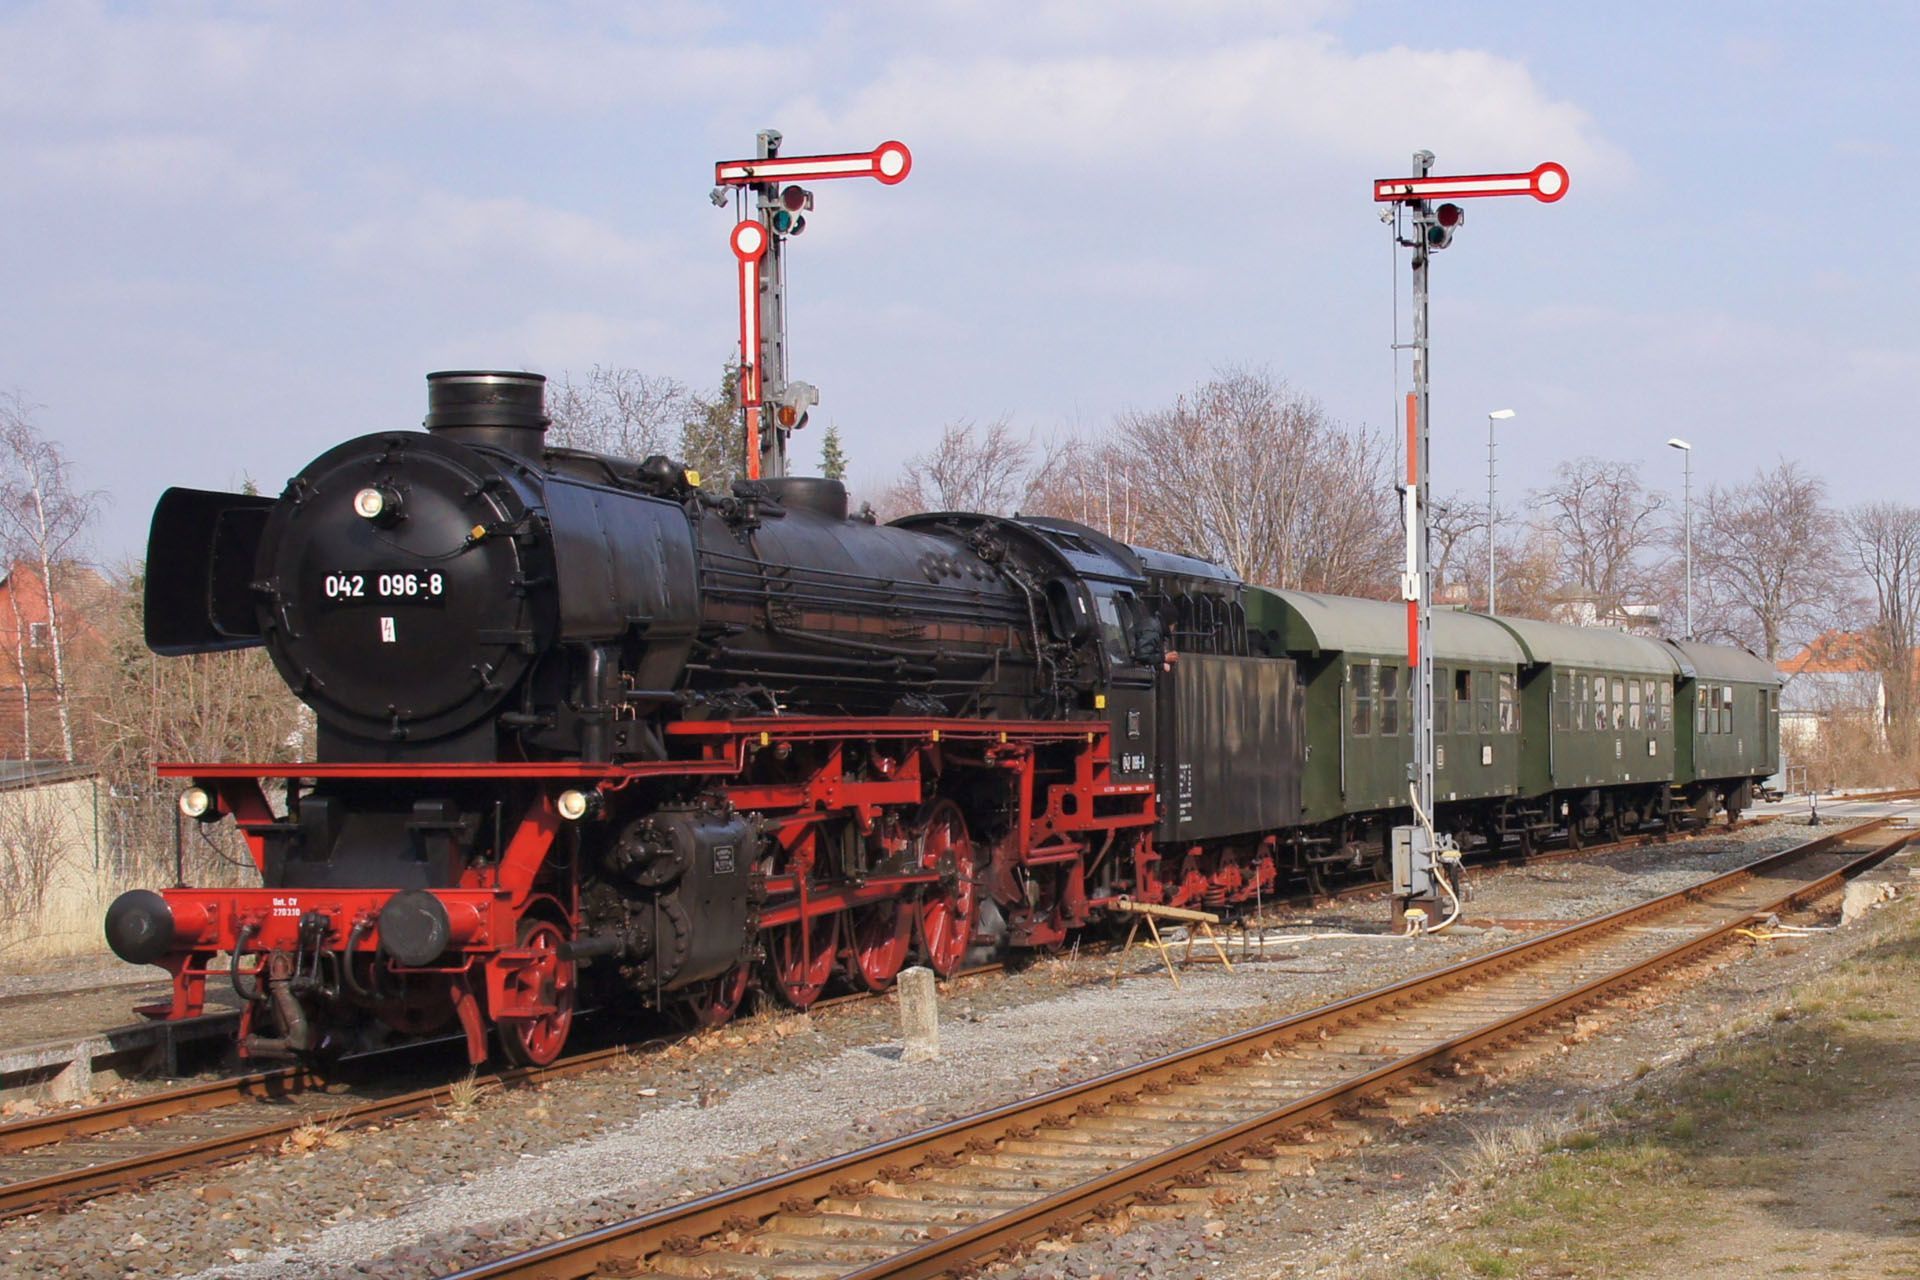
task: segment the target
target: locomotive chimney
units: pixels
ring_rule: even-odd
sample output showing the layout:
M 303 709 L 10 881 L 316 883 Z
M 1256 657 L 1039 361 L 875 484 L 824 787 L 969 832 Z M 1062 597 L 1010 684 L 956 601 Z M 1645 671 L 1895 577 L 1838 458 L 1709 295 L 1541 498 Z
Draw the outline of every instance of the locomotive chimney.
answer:
M 429 406 L 423 426 L 430 432 L 465 444 L 485 446 L 537 459 L 541 452 L 544 434 L 551 421 L 544 406 L 544 375 L 522 372 L 470 371 L 444 371 L 427 374 Z

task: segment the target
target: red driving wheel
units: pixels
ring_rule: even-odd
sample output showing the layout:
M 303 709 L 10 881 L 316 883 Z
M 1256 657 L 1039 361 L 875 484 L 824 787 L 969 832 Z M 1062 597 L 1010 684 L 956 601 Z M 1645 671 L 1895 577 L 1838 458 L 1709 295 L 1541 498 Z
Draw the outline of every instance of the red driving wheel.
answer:
M 852 908 L 847 927 L 848 973 L 855 984 L 869 992 L 883 992 L 891 987 L 910 950 L 912 939 L 912 910 L 908 903 L 896 898 Z
M 687 1008 L 692 1021 L 697 1027 L 717 1027 L 729 1021 L 741 1006 L 749 986 L 751 971 L 747 964 L 743 963 L 734 968 L 693 988 L 687 1002 Z
M 795 1008 L 804 1010 L 816 1001 L 834 972 L 839 934 L 839 914 L 835 912 L 782 926 L 772 931 L 769 949 L 769 973 L 772 987 L 782 999 Z
M 530 918 L 521 922 L 518 945 L 536 953 L 533 962 L 519 970 L 512 980 L 538 992 L 554 1009 L 550 1012 L 530 1017 L 502 1017 L 495 1020 L 502 1053 L 513 1064 L 524 1066 L 546 1066 L 558 1058 L 570 1031 L 575 1005 L 575 964 L 559 954 L 566 937 L 560 926 L 550 921 Z
M 946 978 L 958 971 L 972 943 L 978 915 L 979 872 L 974 846 L 968 835 L 963 815 L 951 800 L 941 800 L 934 805 L 916 829 L 921 868 L 940 872 L 941 880 L 925 889 L 918 908 L 918 922 L 926 961 L 936 974 Z

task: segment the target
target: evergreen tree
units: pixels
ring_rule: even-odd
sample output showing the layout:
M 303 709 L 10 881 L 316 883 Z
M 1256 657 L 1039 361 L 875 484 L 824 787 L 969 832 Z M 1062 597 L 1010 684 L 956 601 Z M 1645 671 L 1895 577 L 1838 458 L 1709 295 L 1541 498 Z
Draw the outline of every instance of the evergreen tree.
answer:
M 821 438 L 820 473 L 825 478 L 844 481 L 847 469 L 848 461 L 836 424 L 830 422 Z
M 701 474 L 702 487 L 713 493 L 728 493 L 735 478 L 744 474 L 744 435 L 738 399 L 739 365 L 730 360 L 725 367 L 718 391 L 712 399 L 700 397 L 682 429 L 680 446 L 683 463 Z

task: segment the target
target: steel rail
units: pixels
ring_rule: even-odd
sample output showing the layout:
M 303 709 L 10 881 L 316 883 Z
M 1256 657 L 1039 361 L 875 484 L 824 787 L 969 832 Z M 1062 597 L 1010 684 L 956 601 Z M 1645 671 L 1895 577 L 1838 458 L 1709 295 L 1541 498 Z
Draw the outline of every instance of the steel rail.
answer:
M 577 1280 L 609 1266 L 631 1275 L 663 1250 L 699 1262 L 700 1239 L 753 1231 L 769 1217 L 854 1192 L 867 1182 L 898 1182 L 915 1166 L 951 1168 L 1038 1124 L 1057 1129 L 1116 1103 L 1215 1077 L 1231 1085 L 1230 1071 L 1260 1062 L 1264 1051 L 1316 1044 L 1321 1035 L 1404 1010 L 1421 998 L 1450 994 L 1711 898 L 1817 854 L 1866 839 L 1893 820 L 1880 818 L 1831 833 L 1677 891 L 1319 1008 L 1039 1095 L 457 1272 L 446 1280 Z M 1757 916 L 1824 896 L 1846 878 L 1890 856 L 1920 833 L 1905 830 L 1871 850 L 1757 905 L 1731 904 L 1729 919 L 1643 958 L 1271 1110 L 968 1224 L 955 1222 L 941 1238 L 918 1243 L 882 1261 L 846 1268 L 848 1280 L 936 1276 L 1040 1234 L 1100 1216 L 1142 1191 L 1207 1167 L 1237 1149 L 1281 1137 L 1353 1105 L 1357 1098 L 1430 1076 L 1612 993 L 1712 948 Z M 779 1272 L 782 1259 L 766 1257 L 767 1272 Z
M 0 1221 L 54 1205 L 70 1205 L 101 1194 L 201 1166 L 220 1163 L 281 1142 L 305 1125 L 321 1124 L 333 1129 L 359 1127 L 436 1108 L 451 1098 L 452 1084 L 442 1084 L 389 1097 L 350 1103 L 336 1109 L 316 1108 L 295 1116 L 151 1152 L 68 1170 L 0 1186 Z M 587 1072 L 625 1057 L 626 1046 L 614 1046 L 560 1060 L 544 1068 L 514 1068 L 476 1078 L 482 1086 L 515 1087 Z M 203 1094 L 238 1084 L 255 1088 L 302 1074 L 298 1067 L 233 1081 L 223 1081 L 153 1098 L 152 1103 L 164 1103 L 182 1094 Z M 88 1132 L 130 1124 L 122 1110 L 118 1119 Z M 135 1099 L 106 1108 L 136 1108 L 145 1100 Z M 180 1107 L 164 1115 L 193 1110 L 184 1099 Z M 90 1113 L 76 1112 L 73 1117 L 85 1123 Z M 276 1095 L 268 1091 L 258 1096 L 269 1101 Z

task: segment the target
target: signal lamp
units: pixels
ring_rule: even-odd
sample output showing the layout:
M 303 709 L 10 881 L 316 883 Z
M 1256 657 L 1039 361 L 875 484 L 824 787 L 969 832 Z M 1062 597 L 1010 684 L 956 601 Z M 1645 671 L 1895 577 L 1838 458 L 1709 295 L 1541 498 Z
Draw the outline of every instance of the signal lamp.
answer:
M 198 786 L 191 786 L 181 793 L 178 803 L 180 812 L 187 817 L 197 819 L 205 817 L 212 809 L 212 797 L 208 791 Z
M 1454 231 L 1464 223 L 1464 209 L 1457 204 L 1443 203 L 1434 210 L 1433 219 L 1425 228 L 1425 241 L 1429 249 L 1442 249 L 1450 245 Z
M 814 197 L 811 191 L 795 185 L 788 185 L 781 193 L 781 202 L 784 208 L 795 213 L 812 210 L 814 206 Z

